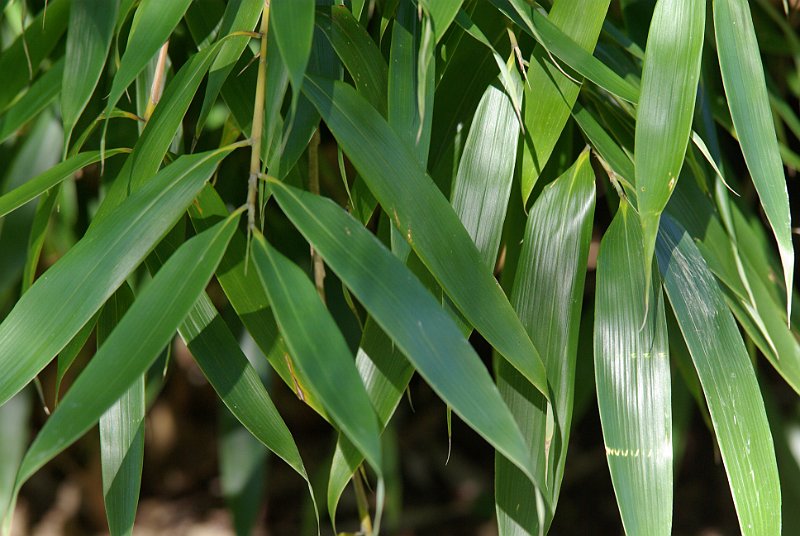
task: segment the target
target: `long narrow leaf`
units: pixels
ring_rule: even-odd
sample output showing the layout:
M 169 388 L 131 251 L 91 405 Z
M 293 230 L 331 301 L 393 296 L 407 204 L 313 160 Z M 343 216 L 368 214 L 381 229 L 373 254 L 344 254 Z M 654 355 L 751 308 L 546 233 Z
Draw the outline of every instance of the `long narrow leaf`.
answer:
M 705 0 L 658 0 L 652 20 L 645 53 L 640 103 L 637 112 L 635 150 L 637 205 L 642 226 L 644 245 L 644 272 L 649 279 L 660 216 L 670 197 L 680 174 L 689 139 L 698 85 L 705 24 Z
M 781 508 L 780 489 L 772 437 L 753 368 L 731 313 L 727 309 L 717 284 L 689 235 L 668 217 L 664 217 L 657 245 L 658 262 L 666 290 L 702 385 L 731 489 L 742 533 L 746 535 L 765 535 L 780 534 Z
M 486 370 L 458 327 L 432 296 L 401 262 L 358 222 L 334 203 L 277 182 L 270 182 L 270 188 L 284 211 L 331 267 L 361 301 L 375 320 L 393 340 L 434 390 L 469 425 L 524 472 L 531 481 L 535 478 L 529 462 L 529 454 L 521 434 Z
M 383 118 L 349 87 L 341 83 L 309 77 L 303 87 L 329 127 L 386 212 L 390 214 L 395 224 L 470 323 L 543 393 L 547 393 L 545 373 L 540 357 L 499 286 L 481 260 L 480 254 L 455 213 L 419 164 L 410 149 L 405 147 Z
M 211 277 L 235 228 L 235 220 L 231 218 L 190 240 L 175 253 L 143 291 L 65 396 L 62 402 L 49 418 L 27 451 L 17 475 L 15 491 L 48 461 L 85 433 L 118 398 L 142 375 L 172 337 L 177 327 L 191 308 Z
M 542 45 L 535 48 L 530 60 L 526 78 L 524 115 L 525 133 L 522 158 L 522 199 L 525 204 L 551 154 L 568 119 L 581 87 L 581 83 L 568 76 L 552 63 Z M 548 14 L 549 20 L 585 50 L 592 51 L 596 43 L 609 5 L 609 0 L 557 0 Z
M 122 57 L 119 68 L 114 78 L 106 106 L 109 111 L 115 106 L 126 89 L 166 41 L 188 8 L 192 0 L 174 0 L 165 3 L 160 0 L 142 0 L 134 16 L 125 52 Z
M 144 375 L 140 375 L 118 400 L 100 416 L 99 424 L 104 502 L 111 535 L 128 535 L 132 533 L 141 484 L 144 449 L 145 390 Z M 130 307 L 134 300 L 133 292 L 128 285 L 124 283 L 105 305 L 98 319 L 97 334 L 98 348 L 102 345 Z
M 94 0 L 73 0 L 70 10 L 69 26 L 66 49 L 66 62 L 63 74 L 63 89 L 61 93 L 61 111 L 67 144 L 77 121 L 92 95 L 100 79 L 111 43 L 117 19 L 119 0 L 109 0 L 101 2 Z
M 255 264 L 273 307 L 280 328 L 285 337 L 296 367 L 303 370 L 318 398 L 334 421 L 359 449 L 378 474 L 382 473 L 379 434 L 376 417 L 371 410 L 365 411 L 371 405 L 344 338 L 319 297 L 313 285 L 302 270 L 275 250 L 262 237 L 257 236 L 253 252 Z
M 597 395 L 607 459 L 623 524 L 627 534 L 670 535 L 672 523 L 673 466 L 671 391 L 668 343 L 663 294 L 657 277 L 648 289 L 640 263 L 643 252 L 642 231 L 637 216 L 623 199 L 618 212 L 603 239 L 598 259 L 594 338 L 594 351 Z M 645 303 L 652 304 L 645 313 Z M 646 299 L 644 293 L 648 292 L 652 295 Z
M 110 214 L 104 225 L 99 225 L 89 230 L 83 239 L 42 276 L 20 300 L 0 325 L 0 366 L 4 371 L 0 384 L 0 405 L 24 386 L 64 347 L 138 264 L 183 212 L 229 150 L 225 149 L 181 158 L 161 172 L 150 182 Z
M 714 10 L 714 23 L 720 67 L 731 116 L 750 173 L 778 245 L 786 289 L 787 311 L 791 311 L 793 273 L 795 260 L 790 228 L 791 220 L 788 194 L 771 113 L 760 53 L 748 2 L 744 0 L 715 0 L 713 4 Z
M 537 513 L 537 494 L 544 494 L 555 506 L 560 491 L 570 434 L 574 393 L 576 360 L 583 290 L 593 221 L 595 198 L 594 178 L 588 151 L 584 151 L 568 171 L 546 188 L 531 210 L 527 223 L 512 293 L 512 302 L 529 335 L 540 344 L 553 396 L 552 406 L 516 371 L 504 362 L 498 362 L 496 369 L 498 387 L 523 431 L 539 478 L 547 487 L 535 491 L 524 479 L 523 475 L 502 456 L 497 456 L 495 482 L 498 523 L 501 534 L 537 534 L 552 522 L 552 512 L 542 511 Z

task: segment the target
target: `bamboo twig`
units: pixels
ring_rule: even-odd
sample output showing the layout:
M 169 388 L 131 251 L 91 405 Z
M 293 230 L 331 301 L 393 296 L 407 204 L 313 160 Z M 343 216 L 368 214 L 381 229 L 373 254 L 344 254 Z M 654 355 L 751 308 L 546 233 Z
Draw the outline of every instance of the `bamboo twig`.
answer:
M 319 172 L 319 154 L 320 136 L 319 129 L 316 129 L 310 141 L 308 151 L 309 179 L 309 191 L 313 194 L 320 195 Z M 323 302 L 326 303 L 324 283 L 325 275 L 325 268 L 323 260 L 311 244 L 310 250 L 314 271 L 314 279 L 316 288 L 319 295 Z

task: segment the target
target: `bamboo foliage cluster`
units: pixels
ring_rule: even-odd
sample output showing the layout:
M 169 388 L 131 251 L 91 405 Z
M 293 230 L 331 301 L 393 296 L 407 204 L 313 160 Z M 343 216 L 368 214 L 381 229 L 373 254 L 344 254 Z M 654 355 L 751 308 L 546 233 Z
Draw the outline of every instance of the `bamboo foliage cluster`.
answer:
M 546 534 L 557 514 L 573 425 L 586 408 L 576 402 L 580 390 L 596 393 L 606 456 L 622 523 L 627 534 L 671 534 L 680 425 L 672 406 L 673 388 L 692 393 L 720 452 L 742 534 L 775 535 L 799 525 L 777 467 L 786 465 L 786 432 L 769 408 L 772 368 L 793 391 L 800 392 L 800 352 L 789 189 L 796 189 L 800 139 L 800 45 L 797 12 L 764 0 L 206 0 L 0 0 L 0 154 L 0 514 L 2 534 L 9 533 L 21 485 L 57 455 L 99 423 L 104 500 L 111 534 L 131 534 L 141 485 L 146 414 L 159 388 L 176 333 L 237 423 L 305 480 L 319 524 L 333 523 L 342 493 L 352 481 L 358 495 L 362 533 L 379 533 L 386 492 L 382 435 L 416 372 L 453 413 L 494 448 L 496 520 L 500 534 Z M 220 310 L 232 311 L 282 381 L 338 433 L 325 490 L 313 485 L 290 428 Z M 47 366 L 57 371 L 52 411 L 29 445 L 30 387 Z M 98 349 L 81 371 L 71 369 L 94 332 Z M 468 342 L 475 332 L 491 346 L 493 366 Z M 594 376 L 589 386 L 576 385 L 577 368 L 593 360 Z M 252 515 L 234 510 L 239 533 L 250 531 Z M 349 304 L 346 314 L 326 303 L 334 295 Z M 96 188 L 79 188 L 82 177 L 96 177 Z M 76 377 L 63 394 L 58 386 L 69 374 Z M 371 506 L 363 479 L 374 481 Z M 225 297 L 211 301 L 209 282 Z

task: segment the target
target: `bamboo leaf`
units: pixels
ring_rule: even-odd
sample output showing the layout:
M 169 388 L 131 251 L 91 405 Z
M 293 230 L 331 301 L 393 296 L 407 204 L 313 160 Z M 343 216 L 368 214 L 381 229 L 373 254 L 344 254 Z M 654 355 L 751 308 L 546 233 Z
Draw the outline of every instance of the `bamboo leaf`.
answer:
M 779 534 L 781 525 L 781 498 L 773 442 L 754 371 L 732 316 L 726 307 L 718 287 L 690 236 L 669 217 L 664 217 L 662 221 L 656 252 L 665 287 L 702 385 L 731 489 L 742 533 L 746 535 L 764 535 Z
M 748 2 L 739 0 L 719 0 L 714 2 L 714 24 L 720 68 L 731 116 L 748 168 L 778 245 L 786 289 L 787 311 L 791 311 L 793 273 L 795 260 L 790 227 L 791 219 L 786 181 L 784 175 L 766 87 L 760 53 Z
M 0 325 L 0 364 L 5 372 L 0 381 L 0 405 L 23 387 L 64 347 L 125 279 L 183 212 L 230 148 L 181 158 L 166 168 L 109 215 L 105 223 L 89 230 L 83 239 L 42 276 L 20 300 Z M 39 337 L 40 333 L 47 333 L 48 337 Z M 78 301 L 69 297 L 80 296 Z
M 198 137 L 204 126 L 209 113 L 219 94 L 224 84 L 249 42 L 249 36 L 239 36 L 226 41 L 209 70 L 209 75 L 205 90 L 202 107 L 195 128 L 195 138 Z M 234 32 L 253 31 L 264 6 L 263 0 L 235 0 L 227 3 L 220 25 L 218 35 L 224 37 Z M 270 78 L 270 85 L 275 83 L 275 78 Z
M 377 110 L 385 117 L 387 110 L 387 102 L 388 68 L 381 53 L 367 32 L 358 22 L 347 9 L 340 7 L 333 7 L 329 10 L 319 10 L 317 14 L 317 23 L 351 76 L 359 93 Z
M 438 0 L 420 0 L 420 4 L 429 16 L 432 22 L 435 38 L 435 42 L 439 42 L 455 18 L 464 0 L 436 1 Z
M 309 76 L 303 87 L 306 94 L 316 107 L 340 144 L 387 213 L 391 215 L 395 224 L 468 321 L 542 392 L 547 393 L 544 368 L 536 350 L 499 286 L 481 260 L 480 254 L 452 209 L 411 153 L 383 119 L 351 88 L 343 84 Z
M 0 112 L 5 112 L 9 105 L 25 87 L 29 81 L 29 76 L 37 72 L 44 59 L 48 57 L 59 41 L 66 28 L 69 14 L 70 0 L 53 0 L 48 3 L 48 7 L 37 15 L 24 30 L 25 34 L 20 36 L 0 54 L 0 71 L 3 75 L 3 82 L 0 86 Z M 46 22 L 44 14 L 46 10 Z
M 235 219 L 231 218 L 187 242 L 170 259 L 142 292 L 65 396 L 62 402 L 49 418 L 25 454 L 17 476 L 15 492 L 41 467 L 86 432 L 101 416 L 147 369 L 171 339 L 177 327 L 192 307 L 211 277 L 235 228 Z
M 94 0 L 74 0 L 71 5 L 69 19 L 69 29 L 67 33 L 66 56 L 63 78 L 63 89 L 61 93 L 61 112 L 67 146 L 74 127 L 92 95 L 102 74 L 116 25 L 119 0 L 109 0 L 101 2 Z
M 602 62 L 594 57 L 560 29 L 543 14 L 522 0 L 490 0 L 496 7 L 544 46 L 551 54 L 564 62 L 584 77 L 592 81 L 610 93 L 628 102 L 636 103 L 639 97 L 639 91 L 637 87 L 623 79 Z
M 262 383 L 256 370 L 249 362 L 235 338 L 206 293 L 202 293 L 179 327 L 178 331 L 201 370 L 228 409 L 256 439 L 282 459 L 304 479 L 307 484 L 313 501 L 314 497 L 309 479 L 299 452 L 290 432 Z M 148 267 L 153 273 L 166 263 L 178 245 L 170 240 L 178 237 L 171 235 L 160 243 L 147 260 Z M 225 258 L 239 233 L 234 229 L 224 255 L 218 264 L 217 273 L 220 280 L 230 278 L 223 275 L 229 273 Z M 213 218 L 215 223 L 206 222 L 200 232 L 205 233 L 230 217 L 226 209 L 222 218 Z M 258 287 L 251 287 L 256 294 Z
M 376 417 L 371 410 L 365 412 L 371 405 L 355 366 L 344 338 L 319 297 L 313 285 L 301 269 L 272 248 L 261 236 L 257 235 L 253 251 L 254 262 L 270 300 L 279 326 L 286 339 L 295 366 L 303 372 L 320 401 L 339 428 L 357 447 L 378 474 L 382 473 L 379 434 Z
M 522 159 L 522 194 L 523 204 L 527 204 L 528 199 L 566 124 L 581 87 L 580 81 L 570 78 L 549 60 L 547 51 L 539 44 L 531 55 L 526 77 L 524 115 L 525 132 Z M 547 18 L 586 51 L 594 49 L 608 9 L 609 0 L 556 0 Z
M 319 253 L 364 305 L 374 319 L 393 340 L 431 387 L 463 420 L 523 471 L 529 479 L 535 478 L 529 463 L 529 455 L 521 434 L 486 370 L 458 327 L 432 296 L 401 262 L 358 222 L 332 202 L 271 180 L 270 189 L 283 210 Z
M 13 135 L 26 123 L 36 116 L 53 101 L 61 90 L 61 78 L 64 71 L 64 61 L 60 60 L 33 84 L 24 95 L 17 100 L 13 105 L 0 116 L 0 143 L 4 142 Z
M 547 186 L 531 210 L 527 223 L 512 293 L 512 303 L 532 340 L 539 342 L 553 395 L 553 404 L 549 404 L 520 374 L 504 362 L 498 362 L 496 367 L 498 388 L 525 436 L 538 478 L 546 487 L 535 490 L 525 480 L 522 474 L 504 458 L 497 455 L 495 468 L 496 509 L 500 534 L 537 534 L 548 527 L 552 519 L 552 512 L 537 511 L 537 496 L 543 494 L 554 506 L 558 501 L 570 435 L 574 395 L 576 362 L 583 289 L 593 222 L 595 199 L 594 177 L 588 151 L 584 151 L 573 165 L 558 179 Z
M 705 23 L 705 0 L 659 0 L 656 5 L 650 27 L 645 55 L 642 79 L 642 91 L 637 116 L 635 138 L 635 159 L 637 203 L 643 232 L 645 273 L 649 280 L 660 216 L 670 197 L 680 174 L 690 135 L 699 78 Z
M 166 87 L 162 97 L 136 143 L 133 152 L 126 160 L 122 168 L 109 186 L 106 194 L 92 222 L 92 226 L 97 225 L 133 191 L 138 189 L 158 171 L 183 118 L 205 75 L 223 42 L 218 42 L 191 57 Z
M 0 197 L 0 218 L 24 205 L 33 199 L 70 178 L 77 171 L 89 165 L 100 161 L 101 156 L 99 150 L 80 153 L 61 162 Z M 106 152 L 106 158 L 122 153 L 130 152 L 126 149 L 113 149 Z
M 113 109 L 127 88 L 168 39 L 188 8 L 192 0 L 175 0 L 165 3 L 160 0 L 142 0 L 138 7 L 134 16 L 125 52 L 122 57 L 119 68 L 114 78 L 107 102 L 107 111 Z
M 311 52 L 314 24 L 315 0 L 273 0 L 270 5 L 270 31 L 275 33 L 276 42 L 284 62 L 288 69 L 290 79 L 295 95 L 299 95 Z
M 489 85 L 478 106 L 466 141 L 451 195 L 451 204 L 481 255 L 483 264 L 491 270 L 494 266 L 499 247 L 513 180 L 519 130 L 513 104 L 508 95 L 495 85 Z
M 111 535 L 128 534 L 132 533 L 141 484 L 144 449 L 144 427 L 145 403 L 144 374 L 136 378 L 131 386 L 100 416 L 99 423 L 104 503 Z M 98 319 L 97 336 L 97 345 L 101 347 L 128 310 L 134 301 L 133 292 L 127 284 L 123 284 L 104 306 Z
M 623 524 L 627 534 L 671 534 L 672 519 L 673 467 L 671 388 L 668 339 L 663 296 L 657 275 L 649 289 L 639 261 L 643 253 L 642 231 L 637 216 L 623 199 L 618 212 L 603 239 L 598 259 L 594 338 L 595 371 L 598 401 L 607 459 Z M 646 311 L 645 303 L 652 304 Z M 652 295 L 645 299 L 645 292 Z

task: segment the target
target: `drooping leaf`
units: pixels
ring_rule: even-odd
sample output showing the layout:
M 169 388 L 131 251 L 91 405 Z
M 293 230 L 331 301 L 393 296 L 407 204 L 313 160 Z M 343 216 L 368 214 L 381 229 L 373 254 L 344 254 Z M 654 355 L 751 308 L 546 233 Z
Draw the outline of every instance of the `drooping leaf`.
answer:
M 141 484 L 144 449 L 144 426 L 145 404 L 144 374 L 136 378 L 131 386 L 100 416 L 99 424 L 104 504 L 111 535 L 128 535 L 132 533 Z M 109 300 L 103 308 L 97 322 L 97 343 L 100 348 L 112 331 L 119 323 L 134 301 L 133 292 L 127 284 L 123 284 Z
M 13 135 L 26 123 L 36 116 L 55 99 L 61 89 L 61 80 L 64 70 L 64 61 L 60 60 L 32 84 L 28 91 L 0 116 L 0 143 L 4 142 Z
M 465 143 L 451 197 L 452 206 L 481 254 L 483 264 L 489 269 L 493 270 L 499 246 L 514 174 L 515 160 L 519 130 L 517 120 L 510 97 L 495 85 L 490 85 L 479 104 Z
M 286 214 L 368 310 L 372 317 L 391 338 L 438 395 L 468 424 L 523 471 L 529 479 L 534 479 L 524 441 L 508 409 L 503 403 L 488 373 L 458 327 L 432 296 L 401 262 L 359 223 L 334 203 L 271 180 L 270 189 Z
M 635 148 L 636 190 L 644 243 L 644 271 L 648 279 L 651 273 L 650 266 L 653 257 L 660 216 L 670 197 L 680 174 L 689 139 L 698 85 L 705 24 L 705 0 L 658 0 L 652 19 L 645 54 L 640 103 L 637 111 Z
M 160 101 L 144 128 L 131 155 L 127 158 L 122 168 L 108 187 L 108 190 L 92 222 L 92 226 L 97 225 L 133 191 L 137 189 L 153 177 L 160 167 L 163 159 L 199 86 L 223 42 L 217 42 L 190 58 L 166 87 Z
M 303 87 L 344 150 L 386 212 L 468 321 L 542 392 L 547 393 L 544 369 L 537 352 L 499 286 L 481 260 L 480 254 L 453 210 L 413 155 L 375 110 L 346 85 L 309 76 Z
M 24 30 L 24 35 L 20 35 L 12 44 L 5 48 L 0 56 L 0 71 L 3 75 L 3 82 L 0 86 L 0 112 L 5 112 L 8 106 L 26 86 L 29 81 L 29 76 L 38 72 L 43 60 L 48 57 L 59 41 L 67 26 L 70 4 L 70 0 L 52 0 L 46 9 L 41 11 Z
M 522 0 L 490 0 L 497 8 L 545 47 L 552 55 L 561 60 L 580 74 L 619 98 L 632 103 L 636 103 L 639 97 L 639 91 L 637 87 L 623 79 L 602 62 L 593 56 L 566 34 L 543 14 Z
M 581 84 L 568 76 L 552 63 L 545 48 L 540 45 L 534 49 L 526 76 L 524 114 L 525 131 L 522 158 L 522 199 L 525 204 L 553 150 L 560 135 L 569 117 L 570 110 L 577 98 Z M 585 50 L 591 51 L 596 44 L 609 4 L 609 0 L 557 0 L 548 14 L 549 20 Z
M 593 221 L 595 198 L 594 176 L 587 150 L 561 177 L 547 186 L 531 210 L 527 223 L 512 292 L 512 303 L 528 333 L 540 346 L 554 400 L 550 405 L 534 387 L 506 362 L 497 362 L 496 369 L 498 387 L 524 434 L 539 479 L 546 487 L 537 490 L 527 483 L 520 471 L 499 454 L 496 458 L 495 470 L 496 508 L 500 534 L 537 534 L 549 526 L 553 513 L 537 507 L 537 495 L 542 494 L 555 506 L 559 497 L 571 427 L 577 350 L 583 290 Z
M 77 171 L 100 160 L 101 156 L 99 151 L 90 151 L 80 153 L 63 161 L 0 197 L 0 217 L 4 216 L 69 178 Z M 113 149 L 106 152 L 106 158 L 122 153 L 128 153 L 128 149 Z
M 379 434 L 376 417 L 370 409 L 371 405 L 344 338 L 321 300 L 312 283 L 300 269 L 266 242 L 262 237 L 257 235 L 253 250 L 254 262 L 270 300 L 279 326 L 286 339 L 295 367 L 302 370 L 312 389 L 335 423 L 359 449 L 377 473 L 382 473 Z
M 288 69 L 290 79 L 295 95 L 299 95 L 311 51 L 314 23 L 315 4 L 314 0 L 274 0 L 269 4 L 270 16 L 270 31 L 275 33 L 276 42 L 284 62 Z
M 191 352 L 202 372 L 228 409 L 256 439 L 282 459 L 306 481 L 313 501 L 313 494 L 308 476 L 296 445 L 289 430 L 271 399 L 254 368 L 249 362 L 224 320 L 220 316 L 206 293 L 202 293 L 179 327 L 178 332 Z M 170 240 L 181 237 L 172 235 L 162 241 L 147 260 L 148 268 L 154 273 L 170 258 L 178 244 Z M 217 274 L 220 280 L 226 278 L 222 274 L 230 272 L 225 259 L 232 244 L 239 233 L 234 229 L 224 255 L 218 264 Z M 205 233 L 230 217 L 226 210 L 223 217 L 210 217 L 200 229 L 200 233 Z M 208 185 L 204 191 L 211 189 Z
M 110 47 L 117 19 L 119 0 L 110 0 L 99 2 L 95 0 L 74 0 L 70 8 L 69 27 L 67 34 L 66 55 L 61 96 L 61 111 L 67 145 L 73 129 L 94 91 L 100 79 Z
M 65 396 L 62 402 L 49 418 L 27 451 L 17 474 L 15 492 L 42 466 L 86 432 L 101 416 L 147 369 L 171 339 L 177 327 L 194 304 L 213 273 L 235 228 L 235 219 L 231 218 L 190 240 L 175 253 L 142 292 Z
M 746 535 L 779 534 L 781 525 L 781 505 L 779 481 L 772 438 L 754 371 L 731 313 L 727 309 L 717 284 L 689 235 L 668 216 L 663 217 L 656 250 L 659 267 L 669 299 L 698 374 L 708 406 L 736 508 L 741 531 Z
M 192 0 L 174 0 L 165 3 L 160 0 L 142 0 L 138 7 L 134 16 L 126 48 L 121 60 L 119 68 L 114 78 L 106 106 L 108 112 L 115 106 L 126 89 L 168 39 L 188 8 Z
M 608 463 L 623 524 L 627 534 L 670 534 L 672 523 L 673 468 L 671 393 L 668 340 L 663 296 L 657 275 L 648 289 L 640 263 L 643 252 L 642 231 L 638 218 L 624 199 L 602 242 L 598 259 L 594 338 L 595 370 L 598 402 Z M 644 297 L 645 291 L 651 294 L 649 300 Z M 645 312 L 645 303 L 651 306 Z
M 745 160 L 762 205 L 777 242 L 782 265 L 787 299 L 786 311 L 791 311 L 791 301 L 794 265 L 795 260 L 790 228 L 791 219 L 786 181 L 783 171 L 765 82 L 761 57 L 748 2 L 741 0 L 719 0 L 713 2 L 714 14 L 714 23 L 720 67 L 729 109 Z
M 83 239 L 42 276 L 19 301 L 0 325 L 0 364 L 5 372 L 0 381 L 0 404 L 5 402 L 31 380 L 75 335 L 125 279 L 183 212 L 230 148 L 184 157 L 166 168 L 110 214 L 104 225 L 99 225 L 89 230 Z M 39 337 L 40 333 L 47 333 L 48 337 Z M 72 301 L 71 296 L 81 298 Z

